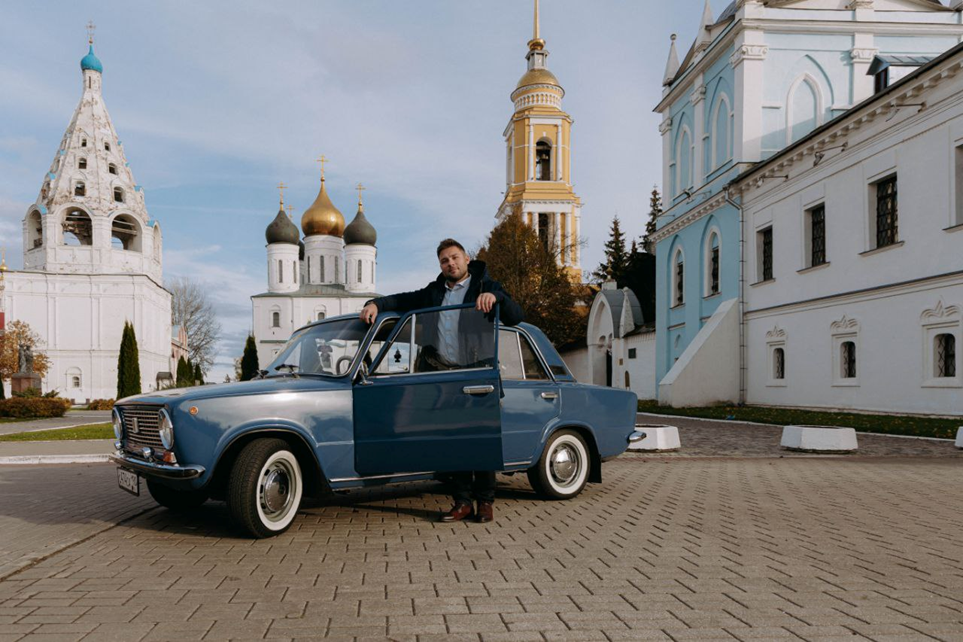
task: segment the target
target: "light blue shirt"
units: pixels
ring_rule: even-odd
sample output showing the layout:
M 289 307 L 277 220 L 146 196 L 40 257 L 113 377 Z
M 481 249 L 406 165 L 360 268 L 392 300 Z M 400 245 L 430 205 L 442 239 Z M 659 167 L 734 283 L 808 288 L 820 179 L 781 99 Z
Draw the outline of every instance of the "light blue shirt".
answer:
M 438 330 L 438 350 L 440 355 L 452 364 L 461 364 L 461 356 L 459 348 L 458 331 L 458 323 L 461 310 L 454 310 L 439 313 Z M 462 281 L 451 286 L 447 284 L 442 306 L 459 305 L 463 303 L 471 280 L 470 276 Z

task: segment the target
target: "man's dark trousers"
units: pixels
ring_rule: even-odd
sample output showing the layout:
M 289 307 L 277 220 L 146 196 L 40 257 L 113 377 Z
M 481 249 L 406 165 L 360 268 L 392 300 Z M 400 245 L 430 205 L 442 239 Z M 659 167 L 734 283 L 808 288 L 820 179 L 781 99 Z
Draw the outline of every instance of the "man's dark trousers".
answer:
M 452 495 L 456 504 L 463 504 L 470 505 L 473 500 L 484 502 L 493 502 L 495 497 L 496 480 L 494 471 L 470 471 L 466 472 L 451 473 Z

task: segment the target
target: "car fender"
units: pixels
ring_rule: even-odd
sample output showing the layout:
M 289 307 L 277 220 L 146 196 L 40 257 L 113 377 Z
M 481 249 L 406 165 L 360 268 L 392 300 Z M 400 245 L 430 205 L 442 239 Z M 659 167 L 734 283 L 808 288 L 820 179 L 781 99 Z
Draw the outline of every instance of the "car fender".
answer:
M 602 462 L 599 451 L 595 429 L 585 422 L 566 420 L 556 417 L 547 425 L 543 431 L 533 463 L 537 464 L 545 450 L 548 441 L 552 435 L 559 431 L 569 429 L 576 431 L 584 438 L 590 451 L 591 467 L 588 482 L 593 483 L 601 483 L 601 466 Z
M 317 442 L 307 429 L 296 422 L 279 418 L 268 420 L 255 420 L 235 427 L 224 434 L 218 442 L 213 459 L 214 463 L 206 481 L 212 483 L 215 487 L 226 483 L 234 459 L 239 451 L 247 442 L 259 437 L 280 437 L 292 443 L 299 460 L 308 464 L 302 471 L 305 477 L 306 486 L 314 487 L 320 492 L 329 491 L 328 482 L 324 472 L 325 468 Z

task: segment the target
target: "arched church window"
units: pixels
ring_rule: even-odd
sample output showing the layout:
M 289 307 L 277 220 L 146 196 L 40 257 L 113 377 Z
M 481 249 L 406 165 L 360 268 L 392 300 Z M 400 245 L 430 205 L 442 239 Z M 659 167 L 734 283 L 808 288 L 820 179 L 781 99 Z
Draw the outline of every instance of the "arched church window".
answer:
M 321 256 L 318 261 L 319 265 L 319 283 L 324 283 L 325 279 L 325 261 L 323 256 Z
M 551 169 L 552 145 L 546 141 L 539 141 L 536 145 L 536 180 L 545 181 L 552 180 Z
M 283 273 L 283 262 L 282 260 L 278 260 L 278 280 L 279 284 L 284 282 Z
M 113 190 L 113 197 L 115 202 L 122 203 L 124 202 L 124 193 L 123 189 L 119 187 L 115 187 Z
M 86 196 L 86 187 L 84 181 L 76 181 L 74 189 L 74 196 Z
M 677 188 L 677 195 L 692 187 L 692 176 L 693 146 L 692 139 L 687 128 L 683 127 L 679 140 L 676 156 L 677 160 L 677 180 L 676 184 Z
M 83 210 L 73 209 L 67 212 L 62 225 L 63 233 L 63 244 L 70 246 L 88 246 L 92 245 L 92 225 L 90 217 Z
M 108 171 L 110 174 L 117 175 L 117 168 L 115 164 L 112 163 L 108 165 Z
M 685 281 L 684 260 L 684 256 L 680 248 L 675 252 L 673 263 L 674 267 L 673 274 L 673 306 L 679 306 L 684 304 L 684 285 Z
M 340 257 L 335 256 L 334 259 L 334 283 L 341 283 L 340 266 Z
M 292 264 L 293 283 L 297 284 L 298 280 L 298 276 L 297 263 L 295 260 Z
M 34 210 L 28 215 L 27 226 L 27 243 L 28 251 L 32 249 L 41 247 L 43 244 L 43 233 L 42 218 L 39 211 Z
M 280 328 L 280 312 L 276 311 L 272 313 L 272 328 Z
M 362 260 L 358 258 L 357 265 L 357 283 L 362 283 Z
M 705 296 L 711 296 L 720 293 L 720 251 L 719 234 L 713 230 L 710 234 L 706 247 L 706 287 Z
M 716 111 L 713 126 L 712 146 L 713 152 L 712 165 L 714 169 L 722 166 L 731 156 L 731 149 L 733 118 L 727 98 L 723 93 L 716 105 Z
M 549 214 L 545 213 L 538 213 L 538 237 L 544 249 L 548 250 L 550 241 L 550 223 Z
M 956 339 L 955 335 L 947 333 L 937 334 L 934 340 L 935 360 L 934 358 L 935 370 L 934 374 L 938 378 L 956 378 Z
M 78 160 L 78 169 L 83 170 L 87 169 L 87 159 L 85 158 L 81 158 L 79 159 Z
M 785 380 L 785 351 L 783 347 L 778 347 L 773 350 L 772 378 L 775 380 Z
M 111 147 L 109 142 L 105 142 L 104 145 L 105 152 L 106 151 L 111 151 Z
M 132 217 L 122 214 L 114 218 L 111 224 L 111 241 L 112 245 L 115 249 L 142 252 L 142 240 L 138 223 Z

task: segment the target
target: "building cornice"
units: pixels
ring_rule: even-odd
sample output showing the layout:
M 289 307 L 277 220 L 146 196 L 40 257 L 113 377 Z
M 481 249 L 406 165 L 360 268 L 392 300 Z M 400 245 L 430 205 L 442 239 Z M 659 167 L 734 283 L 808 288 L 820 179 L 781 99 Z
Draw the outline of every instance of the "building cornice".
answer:
M 658 243 L 698 220 L 719 209 L 726 203 L 726 196 L 724 191 L 720 191 L 700 205 L 681 215 L 658 230 L 652 236 L 652 240 L 656 243 Z

